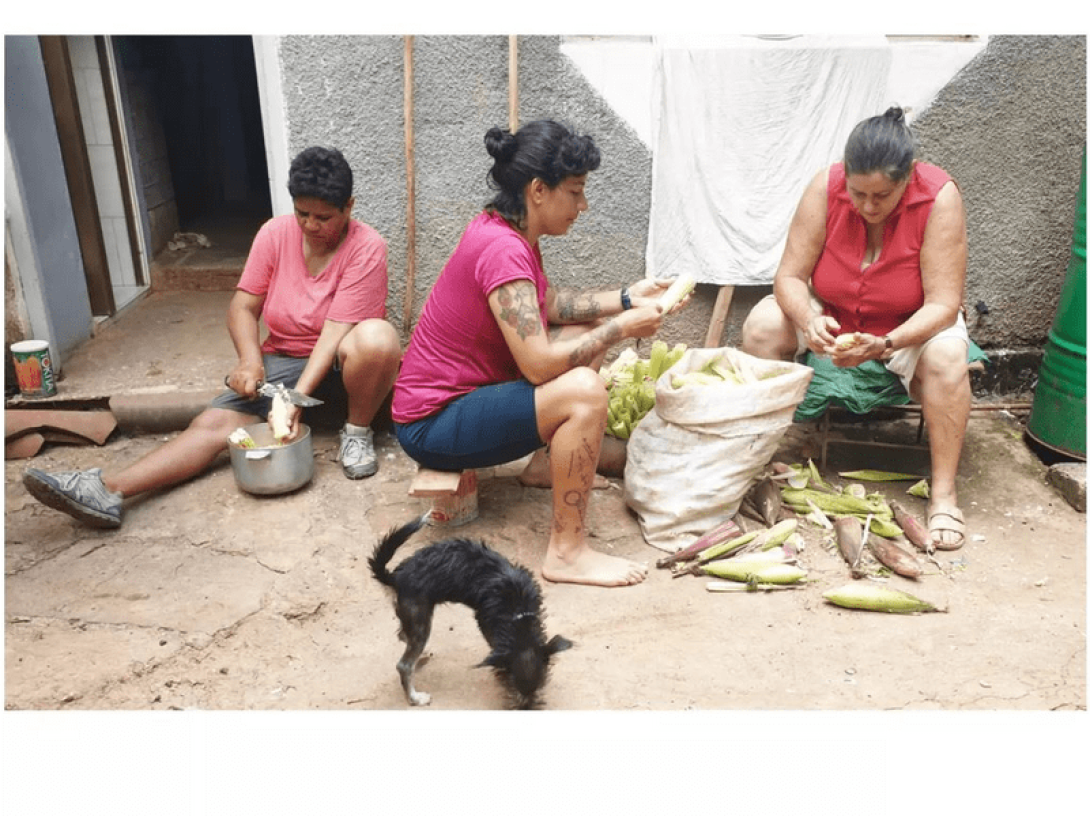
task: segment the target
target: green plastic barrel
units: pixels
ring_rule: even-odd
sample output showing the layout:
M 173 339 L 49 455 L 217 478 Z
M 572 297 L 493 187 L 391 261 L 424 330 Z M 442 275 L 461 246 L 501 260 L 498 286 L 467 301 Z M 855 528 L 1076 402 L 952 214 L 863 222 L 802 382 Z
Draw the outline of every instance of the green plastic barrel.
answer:
M 1074 228 L 1071 257 L 1063 290 L 1041 364 L 1031 412 L 1027 425 L 1027 433 L 1035 440 L 1046 447 L 1075 459 L 1086 460 L 1086 156 L 1084 152 L 1079 198 Z

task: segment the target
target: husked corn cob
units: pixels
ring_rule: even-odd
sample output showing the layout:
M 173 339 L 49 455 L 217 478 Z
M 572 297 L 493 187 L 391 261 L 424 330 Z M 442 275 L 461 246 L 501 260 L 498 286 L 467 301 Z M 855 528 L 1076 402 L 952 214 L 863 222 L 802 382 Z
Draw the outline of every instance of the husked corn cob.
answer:
M 271 424 L 274 438 L 278 441 L 282 441 L 292 432 L 288 418 L 291 402 L 285 393 L 278 392 L 272 397 Z
M 861 342 L 861 336 L 859 332 L 852 332 L 838 335 L 835 340 L 836 347 L 840 350 L 846 350 L 852 348 Z
M 695 288 L 695 279 L 687 273 L 683 273 L 676 278 L 660 298 L 659 303 L 662 308 L 662 313 L 667 314 Z
M 851 583 L 836 589 L 826 591 L 822 596 L 825 600 L 835 605 L 847 608 L 905 614 L 945 611 L 908 593 L 864 581 Z

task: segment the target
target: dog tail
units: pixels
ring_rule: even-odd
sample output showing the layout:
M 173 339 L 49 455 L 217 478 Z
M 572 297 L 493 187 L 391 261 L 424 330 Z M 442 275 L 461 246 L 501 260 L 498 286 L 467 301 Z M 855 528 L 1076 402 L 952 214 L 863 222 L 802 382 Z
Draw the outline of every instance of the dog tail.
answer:
M 381 540 L 368 560 L 370 568 L 375 578 L 381 583 L 387 586 L 393 586 L 391 574 L 387 567 L 397 550 L 416 532 L 422 527 L 428 518 L 428 513 L 402 526 L 391 531 Z

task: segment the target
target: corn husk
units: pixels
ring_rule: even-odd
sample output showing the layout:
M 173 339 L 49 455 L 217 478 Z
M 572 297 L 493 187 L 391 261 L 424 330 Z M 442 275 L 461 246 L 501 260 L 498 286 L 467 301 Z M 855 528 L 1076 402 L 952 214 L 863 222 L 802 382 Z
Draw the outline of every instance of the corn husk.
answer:
M 838 473 L 841 477 L 861 481 L 875 481 L 879 482 L 917 480 L 919 475 L 865 469 Z

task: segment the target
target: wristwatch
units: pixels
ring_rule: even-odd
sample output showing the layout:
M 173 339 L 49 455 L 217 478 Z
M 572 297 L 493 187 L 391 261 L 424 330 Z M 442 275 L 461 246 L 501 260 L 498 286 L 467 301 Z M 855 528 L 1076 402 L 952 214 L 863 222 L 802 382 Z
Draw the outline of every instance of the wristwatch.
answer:
M 620 293 L 620 299 L 623 310 L 628 310 L 632 308 L 631 298 L 630 297 L 628 287 L 623 287 Z
M 888 334 L 883 337 L 884 341 L 885 349 L 888 351 L 893 349 L 893 342 L 890 336 Z

